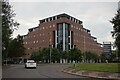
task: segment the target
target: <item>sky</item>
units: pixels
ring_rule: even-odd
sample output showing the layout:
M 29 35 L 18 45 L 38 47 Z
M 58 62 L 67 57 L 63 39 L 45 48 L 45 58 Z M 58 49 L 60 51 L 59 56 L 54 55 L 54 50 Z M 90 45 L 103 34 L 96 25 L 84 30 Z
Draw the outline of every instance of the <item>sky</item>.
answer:
M 11 5 L 13 6 L 13 11 L 14 9 L 16 14 L 15 19 L 20 25 L 18 29 L 19 30 L 14 31 L 13 36 L 14 37 L 15 37 L 19 34 L 22 35 L 26 35 L 28 33 L 28 29 L 34 27 L 38 26 L 39 22 L 39 20 L 56 15 L 63 13 L 67 13 L 67 14 L 76 18 L 82 21 L 83 21 L 83 27 L 88 29 L 91 30 L 91 35 L 97 37 L 97 41 L 100 43 L 107 42 L 109 41 L 114 42 L 114 39 L 112 38 L 111 31 L 113 30 L 112 26 L 113 26 L 110 22 L 110 21 L 115 15 L 118 8 L 118 2 L 117 0 L 113 2 L 108 2 L 104 0 L 104 1 L 100 2 L 93 0 L 92 2 L 88 2 L 87 0 L 83 2 L 75 1 L 70 0 L 70 2 L 66 1 L 61 1 L 55 2 L 54 0 L 50 2 L 45 0 L 47 2 L 41 2 L 37 0 L 23 1 L 25 0 L 17 1 L 13 0 L 9 0 Z

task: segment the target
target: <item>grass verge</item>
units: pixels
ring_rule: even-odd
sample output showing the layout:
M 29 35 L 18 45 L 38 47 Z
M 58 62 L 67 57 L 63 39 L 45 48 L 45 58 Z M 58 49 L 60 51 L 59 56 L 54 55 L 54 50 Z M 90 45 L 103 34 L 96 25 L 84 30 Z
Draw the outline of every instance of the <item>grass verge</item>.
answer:
M 80 63 L 82 64 L 77 64 L 75 68 L 76 69 L 81 70 L 85 70 L 96 71 L 100 71 L 111 72 L 115 72 L 120 73 L 120 68 L 119 70 L 120 64 L 119 62 L 119 64 L 115 63 Z M 73 65 L 72 68 L 74 68 Z

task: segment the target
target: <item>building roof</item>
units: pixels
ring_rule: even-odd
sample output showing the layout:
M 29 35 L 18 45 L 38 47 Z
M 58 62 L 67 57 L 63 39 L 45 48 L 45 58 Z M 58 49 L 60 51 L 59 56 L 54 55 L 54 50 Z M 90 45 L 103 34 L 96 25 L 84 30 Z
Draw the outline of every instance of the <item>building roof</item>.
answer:
M 40 23 L 46 22 L 47 19 L 47 22 L 49 18 L 51 20 L 49 21 L 54 20 L 55 20 L 57 16 L 57 19 L 60 19 L 62 17 L 66 17 L 66 18 L 71 20 L 74 21 L 78 21 L 79 24 L 82 24 L 82 21 L 75 18 L 65 13 L 64 13 L 50 17 L 40 20 L 39 19 Z

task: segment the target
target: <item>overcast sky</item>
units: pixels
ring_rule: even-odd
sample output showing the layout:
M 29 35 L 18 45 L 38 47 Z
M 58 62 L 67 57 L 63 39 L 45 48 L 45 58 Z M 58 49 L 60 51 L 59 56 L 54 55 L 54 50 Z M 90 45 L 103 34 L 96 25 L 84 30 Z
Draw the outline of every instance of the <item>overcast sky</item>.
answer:
M 111 36 L 112 26 L 112 24 L 108 21 L 110 20 L 114 17 L 116 12 L 118 8 L 118 3 L 116 2 L 12 2 L 12 0 L 11 0 L 11 4 L 16 13 L 16 17 L 15 18 L 20 24 L 19 29 L 16 31 L 14 31 L 13 37 L 16 37 L 18 34 L 23 35 L 27 34 L 28 33 L 28 29 L 34 27 L 38 26 L 39 22 L 39 20 L 45 18 L 49 17 L 63 13 L 66 13 L 82 21 L 83 21 L 83 26 L 86 28 L 91 30 L 91 35 L 97 37 L 98 42 L 102 43 L 108 41 L 114 41 Z

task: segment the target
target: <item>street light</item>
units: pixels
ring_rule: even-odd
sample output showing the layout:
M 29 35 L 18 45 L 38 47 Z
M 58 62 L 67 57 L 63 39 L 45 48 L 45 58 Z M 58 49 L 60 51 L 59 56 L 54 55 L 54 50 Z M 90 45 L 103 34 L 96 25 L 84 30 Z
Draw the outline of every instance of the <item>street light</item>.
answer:
M 84 63 L 85 61 L 85 34 L 84 36 Z
M 50 50 L 50 64 L 51 62 L 51 34 L 50 32 L 50 37 L 49 42 L 50 46 L 49 44 Z
M 50 64 L 51 62 L 51 41 L 49 46 L 50 50 Z M 50 38 L 50 40 L 51 40 L 51 39 Z

